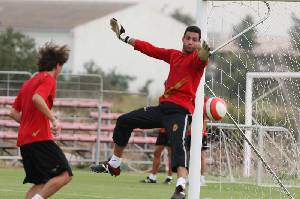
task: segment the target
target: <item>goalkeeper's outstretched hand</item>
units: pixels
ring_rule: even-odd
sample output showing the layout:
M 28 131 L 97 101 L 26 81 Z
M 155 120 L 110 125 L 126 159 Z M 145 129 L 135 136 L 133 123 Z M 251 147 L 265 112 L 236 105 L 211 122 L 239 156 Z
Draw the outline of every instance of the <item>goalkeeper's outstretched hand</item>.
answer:
M 200 60 L 202 61 L 206 61 L 210 55 L 210 49 L 207 43 L 205 42 L 207 41 L 203 41 L 202 43 L 203 44 L 199 46 L 199 50 L 198 55 Z
M 115 31 L 115 33 L 119 39 L 126 43 L 128 43 L 128 42 L 130 38 L 125 32 L 125 30 L 122 25 L 119 24 L 117 20 L 118 19 L 112 18 L 110 21 L 111 28 L 114 33 Z

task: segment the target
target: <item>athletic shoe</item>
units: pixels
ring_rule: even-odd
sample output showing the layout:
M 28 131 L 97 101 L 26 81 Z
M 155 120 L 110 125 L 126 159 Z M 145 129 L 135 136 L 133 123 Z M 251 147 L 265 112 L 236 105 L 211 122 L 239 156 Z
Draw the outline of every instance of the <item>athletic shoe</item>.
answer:
M 208 186 L 206 185 L 205 176 L 200 176 L 200 186 Z
M 156 180 L 154 180 L 150 178 L 149 177 L 148 175 L 146 178 L 147 179 L 145 179 L 140 182 L 145 183 L 156 183 Z
M 172 179 L 170 178 L 165 178 L 164 183 L 165 184 L 172 184 Z
M 173 195 L 171 198 L 172 199 L 185 199 L 185 195 L 186 196 L 184 188 L 180 185 L 178 186 L 177 186 Z
M 106 162 L 100 162 L 99 165 L 94 165 L 90 167 L 91 171 L 97 173 L 108 173 L 112 175 L 113 176 L 119 176 L 121 171 L 120 167 L 115 168 L 111 166 L 108 162 L 109 161 L 104 161 Z

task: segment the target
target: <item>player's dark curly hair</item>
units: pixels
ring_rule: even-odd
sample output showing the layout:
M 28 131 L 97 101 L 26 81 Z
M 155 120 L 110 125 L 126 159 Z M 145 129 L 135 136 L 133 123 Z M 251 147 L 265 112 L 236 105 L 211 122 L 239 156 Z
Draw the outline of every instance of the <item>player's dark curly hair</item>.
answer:
M 59 64 L 62 66 L 68 60 L 69 56 L 69 52 L 70 52 L 69 48 L 65 45 L 61 46 L 57 45 L 52 42 L 47 42 L 44 46 L 39 49 L 38 58 L 38 63 L 37 63 L 39 72 L 40 71 L 51 71 Z
M 184 34 L 185 37 L 186 32 L 192 32 L 200 34 L 199 35 L 199 42 L 201 38 L 201 31 L 199 27 L 197 26 L 188 26 L 185 31 Z

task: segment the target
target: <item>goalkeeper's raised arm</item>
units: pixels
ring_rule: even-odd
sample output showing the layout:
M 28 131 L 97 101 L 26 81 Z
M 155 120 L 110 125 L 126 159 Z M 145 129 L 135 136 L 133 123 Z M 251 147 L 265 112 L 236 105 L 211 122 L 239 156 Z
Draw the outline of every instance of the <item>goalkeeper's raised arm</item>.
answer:
M 126 32 L 125 28 L 113 17 L 110 21 L 111 29 L 116 35 L 118 39 L 133 46 L 137 50 L 152 57 L 166 61 L 168 63 L 170 63 L 171 54 L 176 50 L 172 49 L 158 48 L 147 42 L 138 40 L 130 37 Z M 186 30 L 182 39 L 183 45 L 182 53 L 187 54 L 192 54 L 197 52 L 198 56 L 194 57 L 204 64 L 206 63 L 209 57 L 210 53 L 210 49 L 207 43 L 204 41 L 200 44 L 201 34 L 201 30 L 196 26 L 189 26 Z M 193 33 L 199 34 L 199 37 L 197 38 L 192 37 L 189 33 L 195 34 Z M 144 46 L 141 48 L 138 46 Z M 202 65 L 199 62 L 198 65 Z
M 173 51 L 175 50 L 171 49 L 159 48 L 145 41 L 144 41 L 137 39 L 131 38 L 126 32 L 124 27 L 114 18 L 113 17 L 110 21 L 111 28 L 112 30 L 116 35 L 118 39 L 133 46 L 135 50 L 137 50 L 151 57 L 162 60 L 168 63 L 170 63 L 170 57 Z
M 134 46 L 135 41 L 136 40 L 132 38 L 128 35 L 127 34 L 124 28 L 117 20 L 118 19 L 112 18 L 110 21 L 111 28 L 112 30 L 120 40 L 133 46 Z

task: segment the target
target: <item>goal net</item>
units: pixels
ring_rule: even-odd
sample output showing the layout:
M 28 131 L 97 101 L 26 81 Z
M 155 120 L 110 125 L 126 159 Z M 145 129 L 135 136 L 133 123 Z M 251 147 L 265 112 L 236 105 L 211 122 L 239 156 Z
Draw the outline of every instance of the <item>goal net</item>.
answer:
M 300 87 L 300 78 L 298 74 L 300 67 L 300 2 L 270 2 L 270 11 L 264 2 L 254 1 L 244 1 L 234 2 L 222 1 L 214 2 L 209 2 L 208 17 L 208 40 L 214 50 L 223 43 L 262 19 L 267 18 L 262 23 L 242 35 L 213 54 L 206 72 L 206 81 L 205 94 L 209 96 L 215 95 L 224 99 L 228 107 L 228 111 L 238 126 L 233 125 L 233 121 L 228 117 L 224 118 L 222 123 L 211 124 L 209 128 L 209 142 L 210 148 L 207 153 L 208 160 L 207 179 L 213 182 L 220 182 L 219 189 L 225 191 L 228 183 L 243 183 L 242 186 L 236 185 L 236 189 L 231 187 L 233 198 L 292 198 L 297 196 L 294 190 L 289 190 L 292 195 L 287 194 L 283 187 L 279 188 L 278 180 L 286 187 L 299 186 L 299 150 L 298 145 L 299 139 L 300 109 L 299 105 L 300 101 L 299 91 Z M 245 140 L 245 135 L 264 160 L 263 162 Z M 247 196 L 238 195 L 243 188 L 251 190 Z M 266 170 L 264 162 L 271 168 Z

